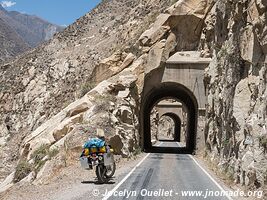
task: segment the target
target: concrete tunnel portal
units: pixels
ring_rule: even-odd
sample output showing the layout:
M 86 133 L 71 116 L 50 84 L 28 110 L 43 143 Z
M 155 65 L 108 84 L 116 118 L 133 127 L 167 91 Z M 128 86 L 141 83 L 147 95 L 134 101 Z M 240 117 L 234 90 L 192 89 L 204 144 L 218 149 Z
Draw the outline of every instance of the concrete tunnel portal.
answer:
M 142 146 L 144 151 L 148 152 L 171 153 L 190 153 L 190 154 L 194 152 L 196 147 L 196 141 L 198 110 L 198 106 L 197 101 L 193 93 L 187 88 L 183 85 L 173 82 L 163 82 L 153 87 L 148 94 L 144 97 L 141 110 L 141 125 L 142 131 L 141 140 Z M 161 100 L 165 99 L 170 98 L 175 99 L 183 104 L 187 111 L 187 120 L 186 134 L 187 132 L 186 141 L 186 147 L 179 147 L 175 148 L 171 147 L 158 147 L 152 146 L 151 139 L 151 129 L 150 114 L 154 106 Z M 174 120 L 178 120 L 174 113 L 168 113 Z M 177 139 L 178 141 L 180 138 L 180 132 Z M 179 131 L 181 130 L 181 119 L 180 124 Z
M 170 112 L 164 114 L 161 116 L 166 116 L 171 118 L 173 120 L 174 124 L 174 141 L 179 142 L 181 141 L 181 125 L 182 123 L 180 118 L 177 114 Z
M 154 67 L 154 62 L 149 63 L 145 69 L 144 89 L 142 95 L 139 118 L 140 130 L 140 145 L 143 150 L 147 152 L 172 153 L 194 153 L 195 151 L 203 148 L 204 134 L 204 127 L 205 109 L 207 100 L 205 83 L 204 78 L 204 72 L 211 61 L 211 58 L 205 58 L 201 56 L 201 52 L 195 51 L 182 51 L 174 54 L 165 62 L 158 67 Z M 151 140 L 152 136 L 151 129 L 151 123 L 150 118 L 152 109 L 160 104 L 158 102 L 168 99 L 173 99 L 182 105 L 182 116 L 179 112 L 179 108 L 171 105 L 168 109 L 164 108 L 165 112 L 179 114 L 182 124 L 182 128 L 180 136 L 183 136 L 184 147 L 162 147 L 162 148 L 153 146 Z

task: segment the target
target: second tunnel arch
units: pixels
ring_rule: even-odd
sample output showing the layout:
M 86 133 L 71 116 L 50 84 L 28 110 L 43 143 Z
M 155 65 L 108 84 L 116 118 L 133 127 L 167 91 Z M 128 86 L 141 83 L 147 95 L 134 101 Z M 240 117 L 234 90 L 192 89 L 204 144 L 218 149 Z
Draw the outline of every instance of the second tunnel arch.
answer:
M 198 104 L 196 99 L 193 93 L 187 88 L 183 85 L 178 83 L 172 82 L 164 82 L 156 85 L 143 97 L 141 108 L 141 144 L 144 150 L 148 152 L 154 150 L 154 147 L 152 147 L 151 138 L 151 130 L 150 115 L 151 111 L 156 104 L 158 102 L 163 99 L 168 98 L 172 98 L 177 100 L 183 103 L 187 110 L 188 115 L 187 116 L 187 131 L 186 148 L 165 148 L 160 150 L 167 153 L 193 153 L 196 147 L 197 122 L 198 108 Z
M 181 141 L 181 125 L 182 123 L 180 118 L 177 114 L 170 112 L 166 112 L 168 113 L 164 113 L 161 117 L 166 116 L 170 117 L 173 120 L 174 124 L 174 141 L 179 142 Z

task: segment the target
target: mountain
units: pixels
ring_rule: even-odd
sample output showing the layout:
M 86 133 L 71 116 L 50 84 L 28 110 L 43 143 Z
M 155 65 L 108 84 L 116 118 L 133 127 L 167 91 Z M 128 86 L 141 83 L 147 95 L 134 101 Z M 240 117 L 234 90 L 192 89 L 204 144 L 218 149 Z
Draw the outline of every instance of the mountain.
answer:
M 50 39 L 57 32 L 63 30 L 63 27 L 52 24 L 38 17 L 30 15 L 24 14 L 14 11 L 6 11 L 0 4 L 0 15 L 1 23 L 0 27 L 1 33 L 1 44 L 0 60 L 4 60 L 10 57 L 12 57 L 24 52 L 32 47 L 35 47 L 41 43 L 45 41 Z M 7 37 L 6 33 L 7 29 L 9 33 Z
M 206 69 L 203 79 L 207 96 L 205 121 L 203 129 L 198 127 L 205 137 L 205 156 L 210 165 L 225 181 L 227 177 L 240 186 L 244 186 L 246 191 L 257 190 L 266 192 L 267 140 L 267 34 L 266 1 L 184 0 L 173 1 L 151 0 L 103 0 L 99 6 L 56 35 L 49 41 L 26 53 L 15 60 L 0 66 L 0 161 L 0 182 L 9 175 L 5 184 L 13 185 L 12 180 L 19 181 L 27 176 L 21 183 L 36 179 L 34 183 L 46 183 L 47 176 L 55 176 L 59 169 L 76 161 L 80 153 L 82 143 L 98 129 L 103 129 L 110 140 L 115 143 L 116 151 L 123 156 L 132 155 L 138 148 L 143 136 L 140 132 L 144 109 L 149 112 L 154 100 L 170 93 L 174 88 L 166 83 L 161 89 L 154 82 L 162 81 L 171 83 L 162 74 L 166 66 L 166 62 L 173 53 L 180 51 L 199 51 L 203 57 L 212 57 L 212 61 Z M 46 163 L 35 161 L 37 153 L 45 155 L 55 148 L 58 152 L 56 159 L 41 159 Z M 189 91 L 179 95 L 195 97 Z M 143 98 L 144 92 L 150 94 L 151 100 Z M 194 119 L 193 114 L 189 114 L 186 123 Z M 15 174 L 24 176 L 12 178 Z M 187 88 L 179 84 L 177 88 Z M 23 174 L 19 171 L 24 168 Z
M 32 48 L 36 46 L 42 42 L 50 39 L 55 33 L 63 30 L 63 27 L 56 25 L 50 23 L 36 16 L 29 15 L 20 13 L 15 11 L 11 11 L 7 14 L 15 21 L 17 22 L 22 25 L 17 27 L 17 23 L 15 24 L 10 24 L 10 26 L 14 28 Z M 24 32 L 24 27 L 26 27 L 27 32 Z
M 0 18 L 0 62 L 6 60 L 4 59 L 10 58 L 21 53 L 30 49 L 30 46 L 9 26 Z
M 116 69 L 117 64 L 121 64 L 126 57 L 131 51 L 136 52 L 140 51 L 136 45 L 134 45 L 140 36 L 156 18 L 159 13 L 164 11 L 174 0 L 160 1 L 162 0 L 136 0 L 132 1 L 120 0 L 104 0 L 101 4 L 61 32 L 56 34 L 51 40 L 26 53 L 15 60 L 0 66 L 0 123 L 2 138 L 10 137 L 8 146 L 4 146 L 0 159 L 6 160 L 0 166 L 0 174 L 5 175 L 12 170 L 9 166 L 16 164 L 16 159 L 10 151 L 12 146 L 15 154 L 21 148 L 20 144 L 23 138 L 37 128 L 44 122 L 51 117 L 62 110 L 67 105 L 79 98 L 92 86 L 91 80 L 96 66 L 108 68 L 102 61 L 105 57 L 113 56 L 117 63 L 111 60 L 106 62 Z

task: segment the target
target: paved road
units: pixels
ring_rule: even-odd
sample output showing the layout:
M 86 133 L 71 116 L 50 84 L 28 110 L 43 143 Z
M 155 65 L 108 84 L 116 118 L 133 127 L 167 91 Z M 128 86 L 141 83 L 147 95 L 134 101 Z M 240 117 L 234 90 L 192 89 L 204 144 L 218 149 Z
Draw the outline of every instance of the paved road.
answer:
M 202 200 L 200 199 L 219 200 L 226 200 L 226 197 L 218 197 L 218 193 L 222 191 L 195 162 L 190 155 L 174 154 L 163 154 L 151 153 L 142 163 L 123 183 L 108 199 L 110 200 L 131 199 L 144 200 L 151 199 L 193 199 Z M 173 142 L 164 142 L 159 145 L 162 147 L 175 147 L 179 146 L 179 143 Z M 188 197 L 190 196 L 183 197 L 186 191 L 198 192 L 198 197 Z M 210 197 L 206 196 L 207 191 L 210 195 Z M 185 190 L 184 194 L 181 193 Z
M 212 193 L 217 192 L 221 192 L 220 188 L 208 176 L 193 159 L 190 155 L 176 154 L 168 154 L 153 153 L 149 154 L 144 154 L 145 157 L 141 157 L 134 161 L 132 161 L 117 169 L 114 178 L 107 184 L 98 184 L 95 178 L 94 171 L 80 170 L 84 174 L 88 174 L 84 180 L 81 179 L 80 182 L 71 184 L 66 188 L 53 189 L 49 194 L 42 195 L 38 194 L 32 194 L 30 200 L 85 200 L 89 199 L 98 200 L 123 200 L 127 199 L 134 200 L 156 200 L 173 200 L 200 200 L 204 199 L 213 200 L 227 200 L 226 197 L 205 197 L 207 191 Z M 180 143 L 172 142 L 163 142 L 159 144 L 162 147 L 178 147 Z M 182 191 L 191 192 L 190 196 L 182 196 Z M 19 198 L 16 196 L 13 198 L 8 198 L 14 200 L 22 200 L 26 198 Z M 192 197 L 193 193 L 192 192 L 198 192 L 198 196 Z M 111 195 L 107 195 L 110 191 L 115 192 Z

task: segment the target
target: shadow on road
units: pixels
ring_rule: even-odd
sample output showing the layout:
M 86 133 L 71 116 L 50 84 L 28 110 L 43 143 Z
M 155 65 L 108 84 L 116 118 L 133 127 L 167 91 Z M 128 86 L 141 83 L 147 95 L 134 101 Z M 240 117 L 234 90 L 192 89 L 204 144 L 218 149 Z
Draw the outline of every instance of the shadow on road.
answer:
M 164 142 L 176 142 L 176 140 L 170 139 L 160 139 L 157 141 Z
M 182 160 L 187 161 L 185 160 L 191 161 L 191 158 L 187 155 L 189 154 L 154 154 L 150 155 L 149 159 L 162 160 L 171 160 L 175 159 L 178 160 Z
M 110 184 L 114 184 L 117 182 L 112 181 L 113 178 L 106 183 L 102 183 L 97 180 L 97 179 L 93 181 L 83 181 L 80 183 L 85 184 L 93 184 L 97 185 Z
M 147 153 L 161 153 L 178 154 L 192 154 L 192 150 L 189 149 L 185 147 L 161 147 L 153 146 L 148 149 L 143 150 Z

